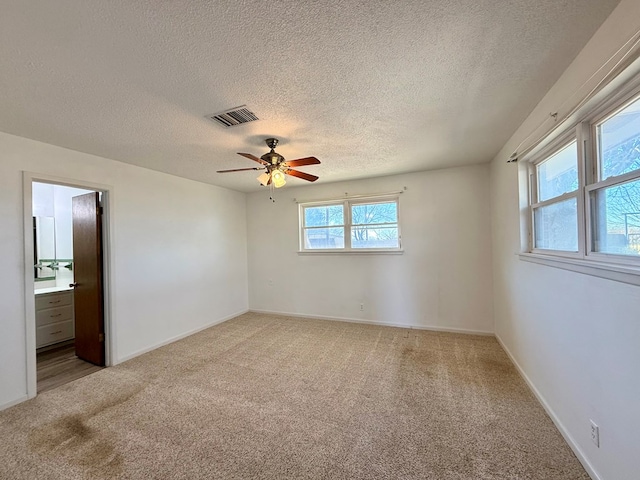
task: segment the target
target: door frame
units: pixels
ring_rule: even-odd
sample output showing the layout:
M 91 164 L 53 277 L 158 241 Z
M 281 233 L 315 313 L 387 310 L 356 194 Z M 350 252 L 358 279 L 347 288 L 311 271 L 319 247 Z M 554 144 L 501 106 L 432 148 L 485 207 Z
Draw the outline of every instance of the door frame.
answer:
M 33 276 L 33 253 L 34 243 L 32 229 L 33 204 L 32 193 L 32 182 L 37 182 L 78 188 L 96 191 L 102 193 L 103 221 L 102 230 L 103 252 L 103 288 L 105 343 L 105 363 L 107 367 L 113 365 L 116 357 L 115 338 L 115 326 L 112 320 L 113 305 L 112 286 L 112 273 L 114 269 L 114 262 L 112 253 L 113 210 L 112 205 L 113 187 L 108 185 L 39 173 L 23 171 L 23 202 L 24 274 L 25 314 L 26 373 L 27 398 L 34 398 L 37 394 L 36 332 L 35 311 L 35 282 Z

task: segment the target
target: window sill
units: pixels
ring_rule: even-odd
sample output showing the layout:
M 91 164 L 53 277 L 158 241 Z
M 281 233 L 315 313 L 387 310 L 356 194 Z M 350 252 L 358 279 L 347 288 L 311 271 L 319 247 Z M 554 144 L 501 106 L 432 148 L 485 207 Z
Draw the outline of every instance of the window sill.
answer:
M 640 286 L 640 267 L 628 266 L 599 262 L 588 260 L 564 257 L 559 257 L 534 253 L 523 252 L 518 254 L 520 260 L 575 272 L 607 279 L 638 286 Z
M 297 251 L 298 255 L 347 255 L 351 254 L 360 255 L 375 254 L 394 255 L 402 255 L 404 252 L 404 250 L 392 249 L 386 249 L 366 250 L 311 250 Z

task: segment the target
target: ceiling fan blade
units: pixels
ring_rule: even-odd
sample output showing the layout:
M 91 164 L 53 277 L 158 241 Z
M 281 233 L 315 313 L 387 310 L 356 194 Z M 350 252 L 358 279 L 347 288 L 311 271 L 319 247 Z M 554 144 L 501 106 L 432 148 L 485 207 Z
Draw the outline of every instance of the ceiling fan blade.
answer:
M 285 174 L 303 179 L 312 182 L 316 181 L 319 177 L 295 170 L 291 169 L 284 170 Z
M 304 157 L 306 158 L 302 158 L 284 162 L 284 165 L 290 167 L 295 167 L 309 165 L 318 164 L 322 163 L 315 157 Z
M 259 158 L 252 154 L 246 153 L 242 153 L 238 152 L 238 154 L 244 157 L 262 164 L 265 165 L 268 163 Z
M 230 169 L 226 170 L 220 170 L 215 173 L 218 173 L 236 172 L 241 171 L 259 170 L 263 170 L 263 168 L 256 167 L 252 167 L 252 168 Z

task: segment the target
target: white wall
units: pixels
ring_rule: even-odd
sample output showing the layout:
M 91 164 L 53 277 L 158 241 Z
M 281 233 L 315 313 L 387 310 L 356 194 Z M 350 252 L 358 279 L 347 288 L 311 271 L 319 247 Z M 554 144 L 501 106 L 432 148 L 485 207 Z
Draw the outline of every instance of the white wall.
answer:
M 638 480 L 640 473 L 640 287 L 522 261 L 516 255 L 520 249 L 518 171 L 523 165 L 505 163 L 518 144 L 546 118 L 575 93 L 588 78 L 640 28 L 640 1 L 623 0 L 573 63 L 495 159 L 491 166 L 495 329 L 498 336 L 543 400 L 563 432 L 594 477 L 606 480 Z M 600 449 L 591 443 L 589 419 L 593 419 L 600 427 Z
M 276 192 L 276 203 L 270 202 L 268 189 L 248 195 L 247 213 L 248 219 L 249 287 L 250 309 L 255 310 L 365 321 L 398 325 L 487 332 L 493 331 L 489 195 L 489 165 L 475 166 L 409 174 L 339 183 L 292 188 L 290 184 Z M 406 185 L 407 191 L 400 195 L 400 214 L 404 255 L 331 254 L 298 255 L 298 207 L 294 200 L 304 201 L 330 199 L 351 195 L 375 194 L 402 190 Z M 360 303 L 364 303 L 364 310 L 360 312 Z
M 114 363 L 118 362 L 165 342 L 247 310 L 246 200 L 244 194 L 9 135 L 0 132 L 0 249 L 5 255 L 5 275 L 0 277 L 0 408 L 20 400 L 26 395 L 25 298 L 22 170 L 111 186 L 112 229 L 111 233 L 113 321 L 115 340 Z

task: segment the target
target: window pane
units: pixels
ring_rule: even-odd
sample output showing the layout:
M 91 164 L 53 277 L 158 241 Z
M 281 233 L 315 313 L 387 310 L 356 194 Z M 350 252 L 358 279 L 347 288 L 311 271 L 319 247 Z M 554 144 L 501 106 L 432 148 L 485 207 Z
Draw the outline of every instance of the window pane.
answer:
M 325 249 L 344 248 L 344 227 L 334 228 L 324 228 L 304 229 L 304 241 L 305 249 Z
M 357 204 L 352 206 L 352 225 L 372 224 L 393 223 L 397 224 L 397 203 L 395 201 L 391 202 L 370 204 Z
M 537 166 L 538 190 L 538 201 L 544 201 L 578 189 L 577 152 L 577 143 L 573 142 Z
M 598 126 L 598 134 L 601 180 L 640 169 L 640 99 L 637 100 L 603 123 Z
M 593 210 L 593 242 L 592 251 L 628 255 L 640 255 L 640 179 L 627 183 L 594 191 L 591 195 Z
M 352 228 L 351 240 L 352 248 L 399 248 L 398 233 L 397 227 L 377 227 L 362 226 Z
M 344 225 L 344 217 L 343 204 L 333 205 L 311 207 L 304 207 L 304 225 L 310 227 L 319 226 Z
M 578 251 L 577 205 L 577 201 L 574 197 L 570 199 L 535 209 L 534 215 L 535 233 L 535 247 L 542 249 L 560 250 L 573 252 Z

